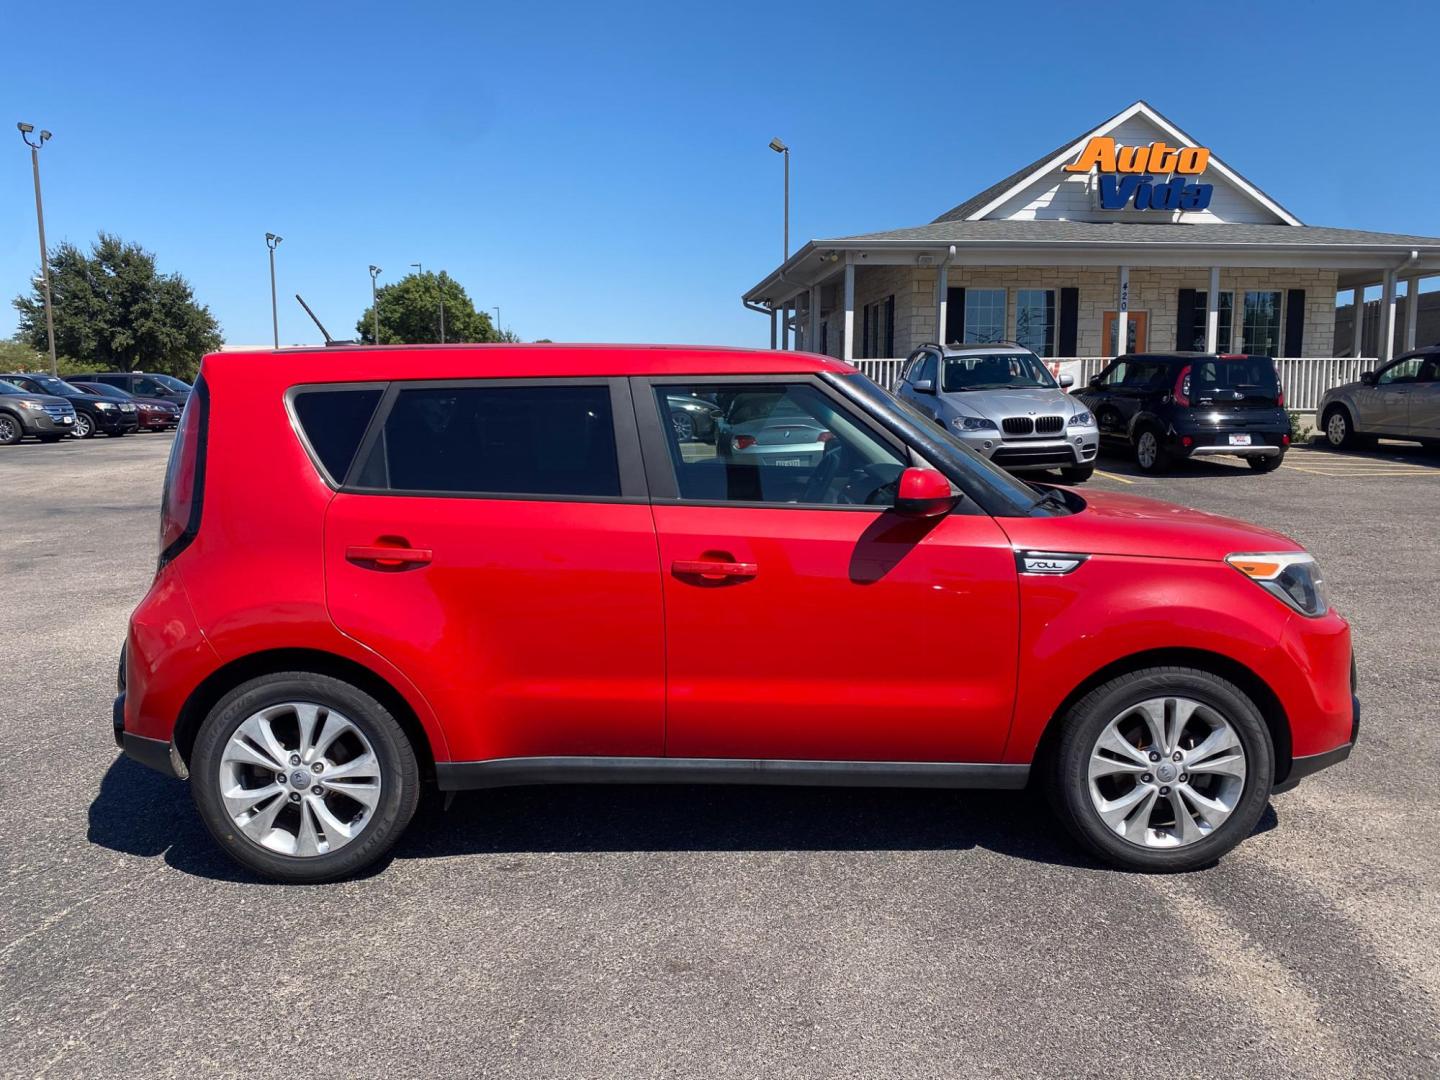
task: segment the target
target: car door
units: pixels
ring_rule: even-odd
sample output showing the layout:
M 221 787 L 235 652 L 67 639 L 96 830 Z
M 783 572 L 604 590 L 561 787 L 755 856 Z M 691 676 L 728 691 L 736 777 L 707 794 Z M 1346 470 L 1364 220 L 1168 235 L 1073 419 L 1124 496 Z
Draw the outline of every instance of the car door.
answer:
M 663 610 L 658 558 L 626 383 L 600 379 L 392 383 L 326 517 L 325 566 L 328 605 L 336 626 L 407 673 L 440 716 L 454 761 L 558 755 L 659 755 L 663 749 Z M 302 393 L 296 397 L 297 416 L 306 405 Z
M 998 762 L 1008 729 L 1016 680 L 1017 580 L 1013 551 L 997 523 L 972 505 L 930 521 L 899 517 L 890 508 L 899 474 L 910 462 L 906 448 L 867 422 L 838 392 L 816 377 L 635 379 L 635 395 L 658 538 L 666 608 L 667 700 L 666 754 L 675 757 L 814 760 Z M 680 442 L 663 422 L 663 399 L 679 385 L 682 392 L 723 400 L 744 397 L 747 413 L 805 414 L 822 433 L 818 458 L 777 444 L 770 453 L 747 457 Z
M 1123 358 L 1111 363 L 1097 378 L 1097 382 L 1089 387 L 1081 396 L 1095 417 L 1102 438 L 1125 440 L 1128 436 L 1130 422 L 1139 407 L 1139 400 L 1134 387 L 1130 385 L 1136 372 L 1135 360 Z
M 1407 357 L 1395 361 L 1379 370 L 1373 386 L 1362 386 L 1356 393 L 1357 408 L 1360 414 L 1356 421 L 1356 429 L 1364 432 L 1400 435 L 1409 434 L 1409 403 L 1422 362 L 1422 357 Z
M 1440 355 L 1432 355 L 1425 359 L 1421 366 L 1408 400 L 1408 431 L 1412 437 L 1424 439 L 1440 439 Z

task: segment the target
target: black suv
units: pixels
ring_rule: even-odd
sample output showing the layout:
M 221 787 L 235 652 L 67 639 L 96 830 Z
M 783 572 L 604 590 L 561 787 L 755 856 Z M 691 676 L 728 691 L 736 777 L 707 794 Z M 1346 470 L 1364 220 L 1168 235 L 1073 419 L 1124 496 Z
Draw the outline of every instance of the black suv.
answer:
M 183 408 L 191 391 L 191 385 L 178 378 L 164 374 L 139 371 L 102 371 L 74 377 L 75 380 L 103 384 L 123 390 L 137 397 L 159 398 L 173 403 Z
M 1102 445 L 1128 447 L 1142 472 L 1161 473 L 1172 463 L 1195 456 L 1241 455 L 1256 472 L 1269 472 L 1280 466 L 1290 442 L 1290 425 L 1281 387 L 1272 358 L 1261 355 L 1187 354 L 1129 354 L 1116 358 L 1077 395 L 1096 417 Z
M 114 436 L 122 436 L 138 430 L 138 411 L 135 405 L 84 391 L 55 376 L 36 373 L 0 374 L 0 379 L 12 383 L 26 391 L 66 399 L 75 410 L 74 437 L 87 439 L 97 431 Z

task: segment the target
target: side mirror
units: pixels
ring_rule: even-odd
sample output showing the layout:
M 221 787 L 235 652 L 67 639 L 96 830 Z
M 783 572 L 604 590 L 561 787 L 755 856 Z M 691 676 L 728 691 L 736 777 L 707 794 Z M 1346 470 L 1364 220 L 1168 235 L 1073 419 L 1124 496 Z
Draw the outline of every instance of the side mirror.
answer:
M 1063 389 L 1067 389 L 1073 386 L 1075 381 L 1073 375 L 1066 373 L 1060 375 L 1058 380 L 1059 386 Z
M 931 394 L 935 393 L 935 388 L 934 381 L 930 379 L 916 380 L 912 385 L 913 389 L 917 392 Z
M 1101 377 L 1097 375 L 1091 377 L 1088 381 L 1088 386 L 1095 388 L 1099 388 L 1101 385 Z
M 1377 382 L 1377 374 L 1373 371 L 1363 371 L 1360 376 L 1360 381 L 1366 385 L 1375 385 Z
M 904 470 L 900 477 L 894 508 L 897 513 L 907 516 L 925 518 L 939 517 L 949 512 L 959 500 L 959 496 L 952 492 L 949 480 L 941 473 L 932 469 L 912 467 Z

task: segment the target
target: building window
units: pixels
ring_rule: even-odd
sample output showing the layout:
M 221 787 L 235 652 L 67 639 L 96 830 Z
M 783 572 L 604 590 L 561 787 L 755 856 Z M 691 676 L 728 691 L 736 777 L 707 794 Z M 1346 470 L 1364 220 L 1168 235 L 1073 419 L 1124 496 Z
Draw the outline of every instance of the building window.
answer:
M 1192 338 L 1186 351 L 1202 353 L 1206 351 L 1206 325 L 1208 305 L 1208 291 L 1197 290 L 1195 294 L 1192 327 Z M 1216 352 L 1221 353 L 1231 352 L 1234 292 L 1222 290 L 1219 294 L 1218 330 Z
M 862 313 L 861 353 L 863 358 L 890 358 L 894 356 L 894 295 L 864 306 Z
M 1282 293 L 1278 291 L 1247 291 L 1244 295 L 1243 330 L 1243 348 L 1246 353 L 1275 357 L 1281 354 Z
M 1021 289 L 1017 291 L 1016 320 L 1016 341 L 1042 357 L 1055 356 L 1055 290 Z
M 965 288 L 964 343 L 987 343 L 1003 341 L 1006 337 L 1006 315 L 1007 295 L 1005 289 L 987 289 Z

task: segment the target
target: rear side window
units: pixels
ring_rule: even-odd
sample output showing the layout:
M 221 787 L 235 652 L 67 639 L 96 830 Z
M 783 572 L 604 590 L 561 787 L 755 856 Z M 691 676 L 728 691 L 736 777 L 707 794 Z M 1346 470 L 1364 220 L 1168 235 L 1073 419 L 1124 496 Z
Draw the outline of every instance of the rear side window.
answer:
M 576 497 L 619 497 L 621 490 L 610 390 L 606 385 L 420 387 L 400 389 L 356 482 L 360 487 L 415 492 Z
M 294 399 L 295 414 L 311 446 L 324 469 L 335 483 L 343 483 L 382 393 L 382 387 L 375 388 L 310 390 L 297 393 Z

